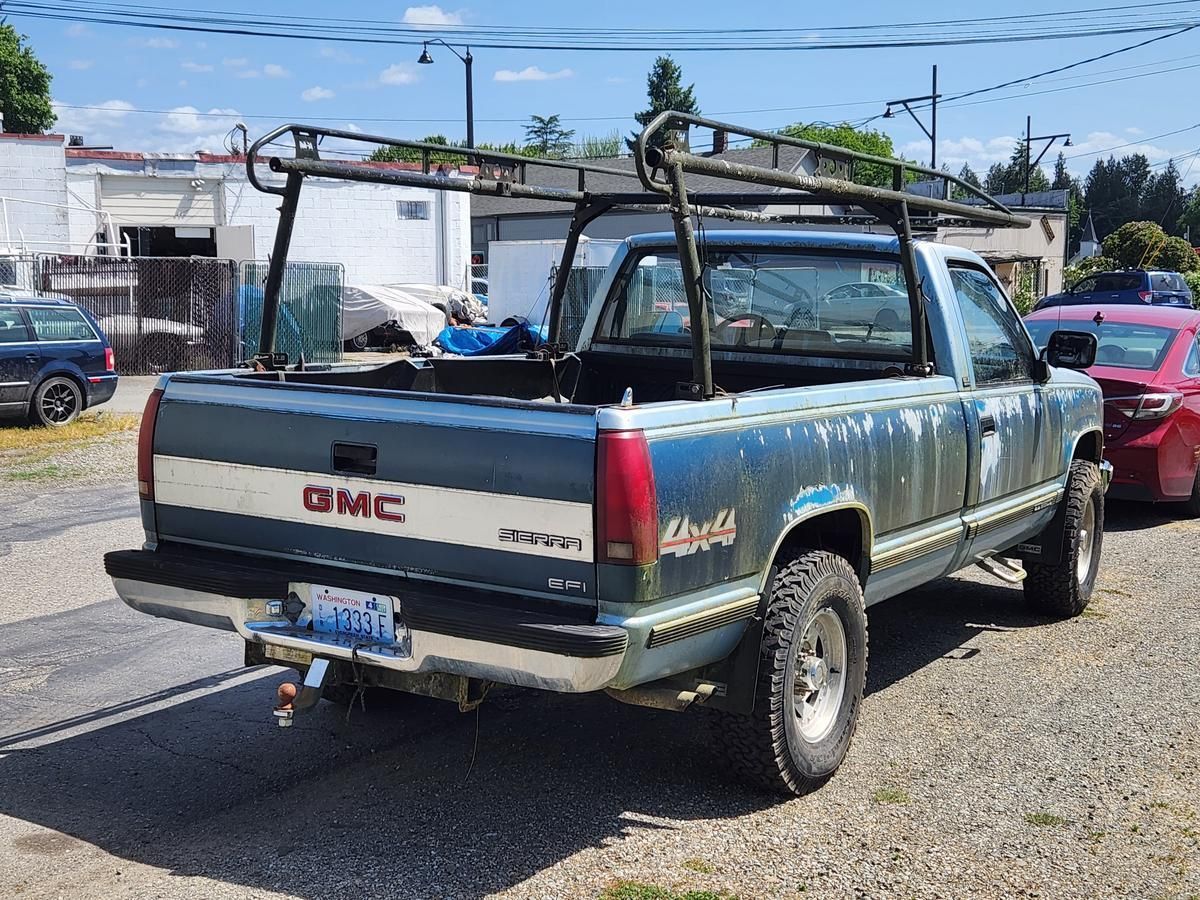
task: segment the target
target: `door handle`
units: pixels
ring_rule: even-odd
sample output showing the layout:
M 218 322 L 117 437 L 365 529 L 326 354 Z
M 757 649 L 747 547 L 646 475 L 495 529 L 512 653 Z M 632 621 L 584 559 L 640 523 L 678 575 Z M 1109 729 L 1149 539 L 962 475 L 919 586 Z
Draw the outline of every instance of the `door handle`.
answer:
M 991 415 L 985 415 L 980 418 L 981 434 L 982 437 L 992 436 L 996 434 L 996 424 L 995 417 Z
M 375 475 L 377 467 L 377 447 L 369 445 L 335 442 L 332 447 L 333 468 L 335 472 L 350 474 Z
M 33 353 L 27 353 L 25 356 L 25 361 L 33 363 L 39 361 L 39 354 Z

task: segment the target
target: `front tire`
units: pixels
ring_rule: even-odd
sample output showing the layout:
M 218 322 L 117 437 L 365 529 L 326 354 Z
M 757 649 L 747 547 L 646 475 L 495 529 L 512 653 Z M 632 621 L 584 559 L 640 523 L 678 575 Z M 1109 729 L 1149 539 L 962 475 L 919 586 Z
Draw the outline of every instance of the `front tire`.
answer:
M 78 416 L 83 407 L 83 396 L 79 385 L 71 378 L 57 376 L 48 379 L 40 384 L 36 390 L 30 404 L 29 418 L 33 424 L 51 427 L 61 427 L 73 422 Z
M 848 750 L 856 727 L 865 686 L 867 654 L 867 628 L 864 599 L 856 573 L 847 560 L 828 551 L 802 551 L 780 569 L 773 585 L 765 616 L 753 713 L 746 715 L 723 715 L 720 733 L 725 752 L 744 777 L 759 786 L 781 794 L 802 795 L 818 788 L 838 769 Z
M 1104 490 L 1099 468 L 1095 463 L 1078 459 L 1070 465 L 1066 494 L 1062 501 L 1066 506 L 1061 561 L 1055 564 L 1032 563 L 1028 565 L 1024 588 L 1025 600 L 1039 612 L 1063 618 L 1079 615 L 1090 601 L 1098 571 L 1104 532 Z

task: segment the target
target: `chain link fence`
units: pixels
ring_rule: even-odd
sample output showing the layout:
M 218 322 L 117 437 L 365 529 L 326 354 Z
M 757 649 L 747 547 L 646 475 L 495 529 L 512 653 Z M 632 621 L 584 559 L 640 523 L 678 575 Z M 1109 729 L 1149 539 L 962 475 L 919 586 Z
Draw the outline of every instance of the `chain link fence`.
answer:
M 132 375 L 231 367 L 257 352 L 267 263 L 193 257 L 185 258 L 35 255 L 30 257 L 0 259 L 0 282 L 43 296 L 65 297 L 92 313 L 112 343 L 119 373 Z M 277 345 L 292 361 L 335 362 L 341 359 L 341 307 L 344 272 L 340 264 L 299 262 L 286 266 L 282 290 Z
M 342 357 L 342 303 L 345 269 L 339 264 L 287 263 L 281 288 L 275 347 L 276 351 L 287 353 L 289 360 L 321 363 L 338 362 Z M 241 359 L 251 358 L 258 351 L 262 319 L 263 293 L 269 263 L 258 261 L 246 261 L 241 264 L 238 315 Z
M 592 300 L 607 270 L 607 267 L 573 267 L 570 272 L 563 298 L 561 340 L 573 348 L 581 335 L 585 319 Z M 554 284 L 558 269 L 553 267 L 550 284 Z

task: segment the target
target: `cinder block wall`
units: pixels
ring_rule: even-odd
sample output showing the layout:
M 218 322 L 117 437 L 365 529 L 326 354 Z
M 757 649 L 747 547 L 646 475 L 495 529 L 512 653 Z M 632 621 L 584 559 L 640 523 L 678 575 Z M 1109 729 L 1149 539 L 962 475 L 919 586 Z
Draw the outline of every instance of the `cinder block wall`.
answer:
M 27 242 L 55 242 L 54 247 L 43 243 L 29 245 L 32 250 L 64 251 L 69 238 L 67 203 L 64 139 L 62 135 L 27 135 L 0 133 L 0 197 L 8 198 L 7 209 L 8 234 L 0 217 L 0 247 L 19 247 L 22 232 Z M 58 208 L 32 205 L 21 200 L 57 204 Z

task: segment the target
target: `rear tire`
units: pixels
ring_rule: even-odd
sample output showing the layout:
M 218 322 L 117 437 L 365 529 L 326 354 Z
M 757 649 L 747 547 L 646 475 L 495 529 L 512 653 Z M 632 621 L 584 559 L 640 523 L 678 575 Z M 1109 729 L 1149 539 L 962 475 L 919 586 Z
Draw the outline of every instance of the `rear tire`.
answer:
M 848 560 L 827 551 L 803 550 L 781 568 L 773 584 L 765 616 L 753 712 L 748 715 L 723 714 L 718 733 L 727 757 L 746 779 L 773 792 L 788 795 L 803 795 L 823 785 L 842 763 L 855 731 L 865 686 L 867 655 L 867 628 L 864 599 L 857 575 Z
M 1090 461 L 1076 460 L 1071 465 L 1068 476 L 1066 494 L 1061 502 L 1066 504 L 1066 511 L 1061 560 L 1056 565 L 1029 563 L 1024 584 L 1024 594 L 1027 602 L 1039 612 L 1062 618 L 1077 616 L 1085 609 L 1090 601 L 1098 570 L 1102 547 L 1104 526 L 1104 492 L 1099 467 Z
M 29 414 L 30 421 L 34 424 L 49 427 L 59 427 L 69 424 L 77 418 L 83 407 L 83 394 L 79 386 L 72 378 L 57 376 L 46 380 L 37 387 L 30 403 Z

